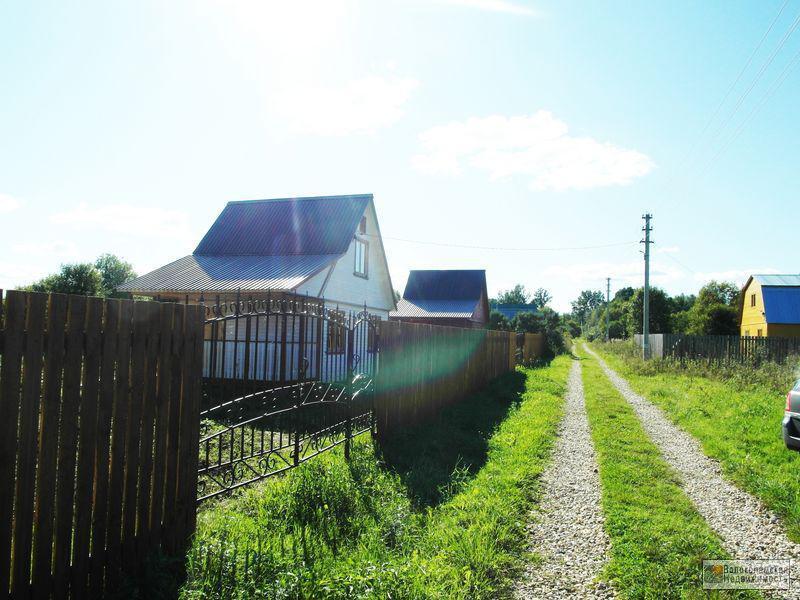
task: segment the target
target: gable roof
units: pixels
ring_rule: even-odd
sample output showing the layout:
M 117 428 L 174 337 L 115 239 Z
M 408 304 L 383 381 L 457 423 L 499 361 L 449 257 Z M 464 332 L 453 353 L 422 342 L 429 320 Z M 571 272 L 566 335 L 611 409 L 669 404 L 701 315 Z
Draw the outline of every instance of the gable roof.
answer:
M 519 312 L 528 312 L 537 313 L 539 312 L 538 307 L 535 303 L 523 304 L 497 304 L 497 303 L 490 306 L 492 311 L 497 311 L 504 315 L 507 319 L 512 320 Z
M 291 198 L 229 202 L 195 249 L 194 255 L 255 255 L 264 256 L 287 255 L 340 255 L 346 252 L 361 217 L 372 198 L 371 194 L 357 195 Z
M 228 291 L 291 290 L 336 261 L 347 252 L 361 217 L 374 198 L 371 194 L 293 198 L 229 202 L 191 255 L 184 257 L 118 287 L 119 291 L 131 293 Z
M 118 291 L 129 292 L 144 291 L 158 293 L 218 292 L 272 290 L 292 290 L 308 278 L 325 268 L 336 258 L 328 255 L 260 256 L 215 256 L 189 255 L 124 284 L 118 287 Z
M 751 277 L 763 286 L 800 286 L 800 274 L 786 274 L 782 275 L 778 274 L 756 274 Z
M 469 300 L 415 300 L 399 299 L 396 310 L 391 312 L 391 316 L 397 317 L 418 318 L 471 318 L 474 313 L 476 307 L 477 301 Z
M 402 298 L 408 300 L 471 300 L 477 302 L 486 289 L 485 270 L 411 270 Z
M 392 312 L 390 316 L 413 318 L 471 318 L 475 313 L 480 302 L 487 302 L 485 270 L 411 270 L 402 298 L 397 304 L 397 310 Z
M 800 287 L 791 287 L 783 285 L 781 286 L 766 286 L 762 287 L 762 292 L 765 308 L 765 319 L 768 324 L 800 324 Z

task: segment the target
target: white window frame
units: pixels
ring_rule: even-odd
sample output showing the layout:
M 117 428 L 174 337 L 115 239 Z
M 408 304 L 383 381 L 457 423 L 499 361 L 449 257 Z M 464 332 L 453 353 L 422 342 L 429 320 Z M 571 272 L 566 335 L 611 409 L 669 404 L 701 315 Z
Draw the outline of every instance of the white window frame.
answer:
M 368 264 L 369 246 L 368 242 L 356 238 L 354 244 L 354 275 L 366 279 L 368 278 Z

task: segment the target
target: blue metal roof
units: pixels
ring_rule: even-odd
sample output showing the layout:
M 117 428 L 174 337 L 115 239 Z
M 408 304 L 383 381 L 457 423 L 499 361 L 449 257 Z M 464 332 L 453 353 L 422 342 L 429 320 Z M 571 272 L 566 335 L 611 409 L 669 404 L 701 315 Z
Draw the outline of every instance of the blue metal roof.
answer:
M 413 301 L 426 300 L 472 300 L 473 304 L 477 303 L 486 289 L 485 270 L 411 270 L 403 295 L 404 299 Z
M 762 289 L 763 298 L 765 306 L 765 316 L 767 324 L 800 324 L 800 287 L 789 287 L 786 285 L 764 285 Z
M 362 216 L 372 198 L 372 194 L 357 195 L 275 199 L 229 202 L 194 251 L 194 255 L 226 256 L 235 255 L 340 255 L 346 252 Z
M 500 312 L 502 314 L 509 320 L 513 319 L 519 312 L 529 312 L 538 313 L 538 307 L 533 303 L 528 304 L 494 304 L 491 306 L 491 310 Z
M 419 300 L 411 301 L 404 299 L 397 301 L 397 310 L 390 312 L 390 316 L 394 317 L 419 318 L 470 318 L 473 314 L 477 305 L 477 300 Z
M 752 276 L 761 286 L 800 286 L 800 274 L 786 274 L 782 275 L 778 274 L 757 274 Z
M 305 280 L 340 258 L 338 254 L 334 255 L 280 256 L 213 256 L 191 255 L 177 260 L 154 271 L 119 286 L 119 291 L 137 293 L 186 292 L 207 292 L 273 290 L 293 290 Z

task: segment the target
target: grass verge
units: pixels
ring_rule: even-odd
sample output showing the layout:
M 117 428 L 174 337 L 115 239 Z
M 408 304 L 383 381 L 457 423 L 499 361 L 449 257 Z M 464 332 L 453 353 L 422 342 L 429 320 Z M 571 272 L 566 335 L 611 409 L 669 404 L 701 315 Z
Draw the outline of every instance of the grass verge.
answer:
M 737 379 L 725 380 L 682 372 L 677 365 L 665 372 L 641 372 L 637 360 L 609 352 L 610 346 L 593 343 L 592 348 L 601 354 L 609 364 L 629 381 L 633 389 L 660 407 L 672 421 L 699 440 L 705 453 L 720 462 L 726 477 L 761 500 L 765 505 L 783 518 L 789 538 L 800 543 L 800 454 L 786 449 L 782 440 L 780 427 L 788 383 L 782 392 L 776 391 L 774 382 L 760 382 L 744 386 L 740 380 L 747 372 L 740 373 Z
M 365 435 L 355 443 L 349 463 L 338 449 L 318 457 L 282 477 L 276 477 L 227 500 L 206 507 L 199 516 L 198 531 L 188 559 L 188 579 L 181 592 L 182 598 L 493 598 L 507 590 L 526 554 L 525 520 L 537 496 L 539 475 L 546 466 L 561 413 L 570 358 L 561 356 L 546 368 L 518 371 L 496 381 L 483 392 L 447 410 L 438 423 L 410 430 L 389 445 L 384 456 Z
M 648 438 L 633 410 L 607 379 L 596 361 L 581 352 L 583 363 L 583 377 L 588 418 L 597 455 L 602 492 L 602 503 L 612 550 L 605 574 L 624 598 L 704 598 L 708 592 L 702 589 L 702 558 L 728 558 L 719 540 L 681 489 L 677 475 L 662 458 L 658 449 Z M 746 592 L 721 592 L 709 596 L 721 598 L 758 597 Z

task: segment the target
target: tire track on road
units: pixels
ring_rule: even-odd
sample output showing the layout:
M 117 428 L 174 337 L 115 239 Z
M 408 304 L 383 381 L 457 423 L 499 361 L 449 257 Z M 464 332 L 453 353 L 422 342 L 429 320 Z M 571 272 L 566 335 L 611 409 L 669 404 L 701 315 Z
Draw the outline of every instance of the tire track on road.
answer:
M 719 463 L 704 454 L 697 440 L 671 422 L 661 409 L 633 391 L 628 382 L 614 371 L 598 354 L 584 344 L 584 348 L 599 364 L 608 378 L 634 410 L 647 434 L 660 450 L 664 458 L 680 475 L 682 488 L 709 525 L 721 538 L 726 549 L 734 559 L 792 559 L 792 590 L 765 592 L 774 597 L 800 598 L 800 587 L 796 584 L 800 562 L 800 545 L 789 540 L 777 516 L 765 508 L 758 499 L 724 479 Z
M 600 503 L 601 495 L 597 464 L 585 407 L 580 361 L 575 360 L 571 368 L 565 402 L 565 414 L 560 424 L 551 464 L 542 476 L 543 496 L 529 528 L 531 548 L 543 559 L 528 567 L 526 578 L 515 591 L 518 599 L 560 598 L 612 598 L 616 595 L 607 584 L 595 580 L 607 560 L 610 544 L 604 528 L 604 518 Z

